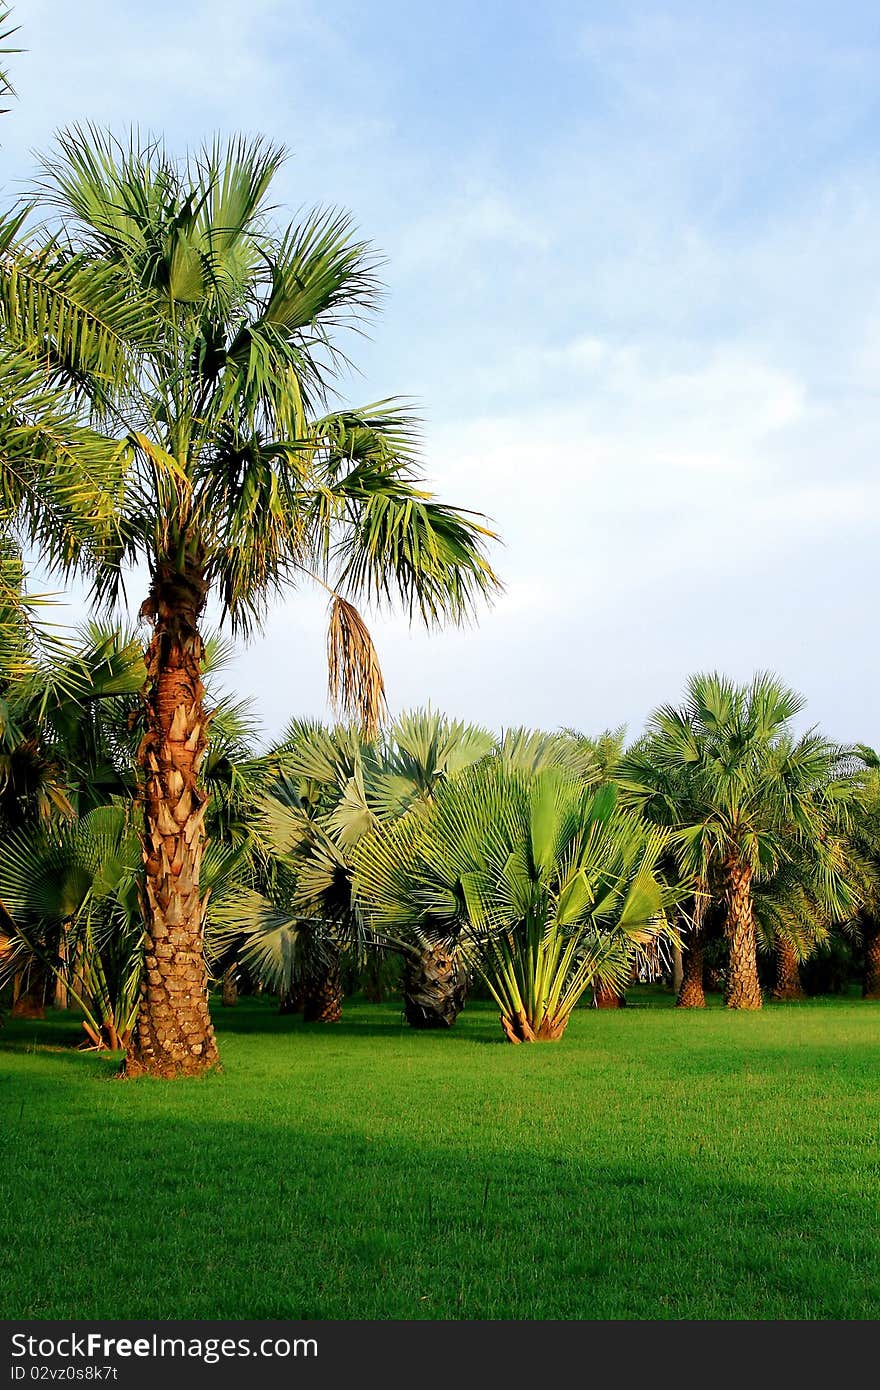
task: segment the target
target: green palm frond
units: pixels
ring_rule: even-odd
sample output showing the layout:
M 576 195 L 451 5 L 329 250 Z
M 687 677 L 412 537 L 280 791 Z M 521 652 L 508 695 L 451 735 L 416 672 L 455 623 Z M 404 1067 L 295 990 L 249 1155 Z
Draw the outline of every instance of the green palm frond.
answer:
M 7 410 L 0 395 L 0 507 L 21 517 L 51 566 L 89 571 L 98 603 L 116 603 L 127 567 L 144 561 L 151 572 L 197 562 L 236 634 L 260 625 L 273 598 L 294 584 L 324 581 L 333 595 L 335 686 L 346 714 L 373 722 L 383 692 L 376 654 L 354 602 L 397 600 L 428 623 L 464 619 L 499 586 L 486 556 L 494 536 L 482 519 L 435 499 L 421 486 L 417 421 L 406 402 L 391 399 L 353 411 L 328 400 L 329 383 L 346 359 L 341 339 L 377 308 L 377 258 L 343 213 L 319 209 L 286 229 L 275 226 L 269 197 L 284 152 L 260 139 L 216 142 L 179 162 L 158 141 L 133 134 L 124 141 L 94 128 L 75 126 L 59 136 L 35 190 L 35 204 L 49 213 L 47 224 L 9 223 L 0 277 L 0 315 L 32 376 L 16 381 L 9 362 Z
M 648 831 L 637 817 L 616 806 L 613 787 L 594 790 L 558 765 L 533 773 L 511 769 L 500 762 L 483 762 L 440 787 L 432 804 L 421 816 L 408 816 L 366 838 L 355 852 L 355 894 L 372 928 L 397 934 L 408 917 L 428 938 L 468 940 L 476 966 L 501 1007 L 507 1033 L 516 1040 L 560 1036 L 573 1006 L 592 982 L 619 979 L 632 959 L 668 933 L 664 909 L 674 898 L 657 871 L 666 838 L 661 830 Z

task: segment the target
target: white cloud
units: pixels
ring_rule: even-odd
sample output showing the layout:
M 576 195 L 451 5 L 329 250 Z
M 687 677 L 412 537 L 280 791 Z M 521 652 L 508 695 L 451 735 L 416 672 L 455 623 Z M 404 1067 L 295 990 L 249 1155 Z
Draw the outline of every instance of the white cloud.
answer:
M 389 250 L 390 303 L 372 344 L 355 349 L 367 372 L 359 399 L 415 390 L 425 399 L 427 467 L 444 498 L 489 512 L 506 542 L 493 558 L 509 589 L 474 631 L 426 636 L 385 615 L 374 621 L 394 706 L 428 700 L 486 722 L 639 723 L 653 703 L 674 696 L 688 670 L 712 664 L 746 677 L 755 666 L 774 666 L 812 697 L 811 710 L 842 735 L 876 740 L 873 555 L 880 511 L 877 375 L 880 364 L 879 186 L 872 130 L 878 51 L 849 13 L 736 11 L 630 4 L 593 8 L 599 19 L 566 34 L 559 13 L 546 22 L 559 30 L 558 76 L 577 75 L 578 94 L 565 109 L 537 101 L 515 131 L 487 118 L 487 104 L 515 74 L 479 72 L 479 89 L 460 92 L 468 120 L 427 85 L 406 103 L 404 74 L 386 64 L 396 15 L 326 7 L 255 0 L 244 23 L 231 0 L 154 7 L 34 0 L 18 82 L 22 99 L 3 127 L 5 165 L 21 170 L 21 150 L 73 115 L 167 126 L 178 148 L 215 128 L 263 128 L 295 146 L 280 197 L 292 206 L 319 199 L 353 205 L 359 224 Z M 235 680 L 256 696 L 270 728 L 323 705 L 323 599 L 299 595 L 272 616 L 267 633 L 235 665 Z

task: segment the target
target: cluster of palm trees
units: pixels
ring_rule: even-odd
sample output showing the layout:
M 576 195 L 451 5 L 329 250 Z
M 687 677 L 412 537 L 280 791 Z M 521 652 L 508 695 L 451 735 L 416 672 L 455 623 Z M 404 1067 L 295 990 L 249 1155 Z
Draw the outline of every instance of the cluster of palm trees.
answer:
M 463 1006 L 469 979 L 479 976 L 497 1004 L 510 1041 L 558 1040 L 583 996 L 616 1003 L 630 978 L 679 971 L 682 1006 L 703 1003 L 703 952 L 726 943 L 726 999 L 733 1008 L 759 1007 L 758 949 L 776 952 L 780 995 L 797 990 L 797 966 L 839 926 L 863 937 L 868 995 L 880 995 L 880 774 L 873 753 L 790 732 L 801 701 L 767 676 L 742 689 L 714 676 L 692 680 L 683 707 L 658 710 L 644 736 L 627 749 L 620 730 L 592 740 L 573 731 L 492 733 L 424 711 L 389 722 L 378 656 L 356 602 L 397 600 L 427 624 L 459 620 L 497 587 L 482 518 L 437 501 L 420 482 L 417 420 L 397 398 L 354 409 L 336 398 L 346 339 L 377 307 L 377 258 L 343 214 L 323 210 L 283 227 L 270 202 L 283 152 L 258 138 L 216 142 L 178 161 L 157 141 L 74 127 L 60 136 L 29 198 L 0 219 L 0 970 L 19 1013 L 74 999 L 92 1046 L 125 1047 L 127 1074 L 195 1074 L 218 1064 L 207 984 L 244 972 L 315 1021 L 339 1017 L 341 961 L 396 953 L 404 962 L 404 1009 L 414 1027 L 449 1027 Z M 296 722 L 270 750 L 258 748 L 249 711 L 211 688 L 223 653 L 204 627 L 210 601 L 235 637 L 255 630 L 273 599 L 305 582 L 327 591 L 330 690 L 344 721 L 332 729 Z M 54 633 L 25 581 L 27 555 L 63 578 L 84 577 L 98 621 L 73 638 Z M 131 580 L 142 583 L 144 640 L 109 623 Z
M 813 733 L 790 732 L 803 702 L 776 680 L 762 674 L 743 687 L 712 674 L 691 679 L 682 707 L 661 707 L 629 748 L 620 730 L 592 739 L 571 730 L 492 732 L 422 709 L 375 730 L 294 721 L 274 746 L 258 750 L 247 709 L 213 693 L 211 735 L 204 767 L 207 849 L 200 866 L 204 966 L 232 1003 L 239 979 L 278 995 L 281 1010 L 326 1023 L 341 1017 L 343 966 L 395 955 L 402 963 L 403 1010 L 415 1028 L 449 1028 L 464 1006 L 469 982 L 477 978 L 498 1005 L 504 1035 L 513 1043 L 558 1040 L 579 1001 L 618 1004 L 633 979 L 676 978 L 680 1007 L 703 1007 L 705 953 L 723 958 L 723 987 L 729 1008 L 761 1008 L 758 956 L 774 966 L 773 997 L 799 997 L 799 966 L 840 931 L 863 943 L 865 997 L 880 998 L 880 769 L 869 748 L 839 748 Z M 79 1005 L 92 1045 L 131 1048 L 149 954 L 142 931 L 142 847 L 137 831 L 136 739 L 138 648 L 117 637 L 118 676 L 105 690 L 96 671 L 87 754 L 58 740 L 52 711 L 34 723 L 33 751 L 55 750 L 29 785 L 6 782 L 7 839 L 0 866 L 6 937 L 2 971 L 18 990 L 18 1007 L 42 1008 L 48 982 Z M 69 791 L 114 748 L 115 781 L 93 779 L 91 798 L 74 803 Z M 208 642 L 209 667 L 223 658 L 216 641 Z

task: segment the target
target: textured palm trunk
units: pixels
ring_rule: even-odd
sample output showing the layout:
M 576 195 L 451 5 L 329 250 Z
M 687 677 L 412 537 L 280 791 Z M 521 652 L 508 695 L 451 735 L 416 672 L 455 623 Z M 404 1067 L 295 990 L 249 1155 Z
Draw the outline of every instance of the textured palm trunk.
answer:
M 724 865 L 723 890 L 729 951 L 727 979 L 726 1004 L 729 1008 L 754 1010 L 763 1007 L 757 969 L 757 948 L 751 889 L 752 869 L 731 857 Z
M 53 1006 L 58 1010 L 67 1010 L 69 1006 L 69 991 L 64 969 L 68 961 L 68 930 L 62 927 L 59 943 L 59 962 L 61 969 L 60 973 L 55 977 Z
M 441 945 L 434 945 L 407 957 L 403 981 L 404 1011 L 408 1023 L 416 1029 L 435 1029 L 452 1027 L 465 1004 L 467 989 L 467 975 L 458 952 L 451 951 Z
M 566 1013 L 564 1017 L 550 1018 L 546 1016 L 540 1020 L 530 1020 L 521 1012 L 515 1015 L 501 1015 L 502 1028 L 508 1041 L 515 1044 L 560 1040 L 567 1026 L 570 1014 Z
M 704 939 L 702 929 L 691 932 L 687 942 L 687 947 L 683 954 L 681 986 L 677 995 L 676 1007 L 685 1008 L 704 1008 L 706 1004 L 704 988 Z
M 862 994 L 865 999 L 880 1000 L 880 923 L 869 922 L 863 923 L 864 939 L 864 970 Z
M 146 729 L 138 755 L 143 779 L 144 827 L 143 907 L 145 923 L 145 969 L 136 1031 L 126 1059 L 126 1074 L 171 1077 L 201 1073 L 219 1063 L 218 1053 L 208 1006 L 208 979 L 203 950 L 204 903 L 200 889 L 200 870 L 205 839 L 204 818 L 208 800 L 198 778 L 207 746 L 207 719 L 201 673 L 203 646 L 198 627 L 208 589 L 198 565 L 190 564 L 183 574 L 164 568 L 156 574 L 142 614 L 151 620 L 154 631 L 147 652 Z
M 778 935 L 775 942 L 775 962 L 776 968 L 773 998 L 777 1000 L 800 1000 L 806 997 L 800 978 L 798 957 L 792 946 Z
M 682 952 L 682 975 L 676 1001 L 676 1008 L 704 1008 L 706 1004 L 704 988 L 704 954 L 706 935 L 705 919 L 707 903 L 705 883 L 698 880 L 698 889 L 692 901 L 691 927 L 685 936 Z
M 222 979 L 221 1002 L 224 1007 L 237 1007 L 238 999 L 237 968 L 233 963 L 224 973 Z
M 341 1021 L 343 994 L 341 980 L 341 961 L 339 952 L 329 950 L 324 958 L 322 968 L 311 970 L 305 982 L 303 1009 L 304 1022 L 334 1023 Z

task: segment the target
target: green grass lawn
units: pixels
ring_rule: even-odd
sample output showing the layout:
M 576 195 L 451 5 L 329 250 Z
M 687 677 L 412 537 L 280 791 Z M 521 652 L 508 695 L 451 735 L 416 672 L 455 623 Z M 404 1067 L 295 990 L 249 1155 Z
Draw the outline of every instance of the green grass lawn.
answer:
M 402 1026 L 396 1006 L 347 1005 L 344 1024 L 304 1026 L 253 1000 L 217 1013 L 225 1074 L 178 1083 L 113 1081 L 113 1060 L 75 1051 L 70 1020 L 9 1024 L 0 1036 L 0 1173 L 3 1185 L 3 1228 L 14 1253 L 0 1260 L 0 1315 L 9 1318 L 870 1318 L 880 1316 L 880 1006 L 851 1001 L 767 1007 L 760 1015 L 679 1012 L 645 994 L 624 1012 L 577 1011 L 562 1044 L 514 1048 L 504 1042 L 490 1006 L 473 1003 L 448 1035 L 417 1034 Z

